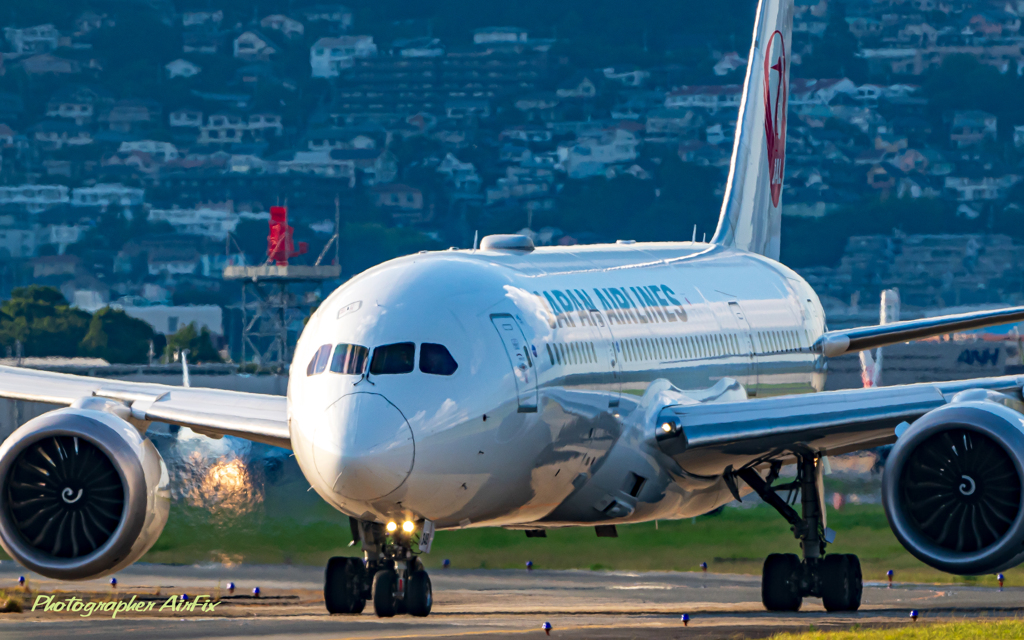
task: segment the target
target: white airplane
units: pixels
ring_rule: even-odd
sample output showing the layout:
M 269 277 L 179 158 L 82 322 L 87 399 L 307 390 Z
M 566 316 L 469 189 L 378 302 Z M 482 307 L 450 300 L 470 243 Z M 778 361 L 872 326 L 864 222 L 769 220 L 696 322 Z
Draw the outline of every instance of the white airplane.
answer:
M 594 526 L 599 536 L 615 535 L 615 525 L 700 515 L 754 491 L 790 522 L 803 554 L 770 554 L 763 567 L 762 600 L 769 610 L 797 610 L 804 597 L 820 597 L 829 611 L 856 610 L 863 585 L 857 556 L 826 553 L 836 534 L 826 526 L 821 484 L 824 457 L 894 442 L 882 485 L 885 510 L 896 536 L 919 560 L 956 575 L 992 573 L 1024 560 L 1024 423 L 1021 376 L 816 393 L 823 389 L 829 358 L 905 341 L 1024 319 L 1023 307 L 828 332 L 819 298 L 799 275 L 778 262 L 793 0 L 760 0 L 728 184 L 719 225 L 711 243 L 671 242 L 535 248 L 526 236 L 486 236 L 479 249 L 423 253 L 389 261 L 355 277 L 331 294 L 310 320 L 296 347 L 287 397 L 114 381 L 3 367 L 0 371 L 0 397 L 68 405 L 25 423 L 0 446 L 0 540 L 8 553 L 28 569 L 56 579 L 86 579 L 118 571 L 138 559 L 158 538 L 168 514 L 168 478 L 159 454 L 145 435 L 150 421 L 173 423 L 213 437 L 230 435 L 291 449 L 309 483 L 322 498 L 349 517 L 364 557 L 331 559 L 326 570 L 324 596 L 330 613 L 356 613 L 371 599 L 377 616 L 428 615 L 432 602 L 430 581 L 418 556 L 429 551 L 435 530 L 480 527 L 521 529 L 538 538 L 549 528 Z M 779 485 L 779 470 L 795 463 L 796 480 Z M 779 495 L 785 490 L 801 492 L 799 511 Z

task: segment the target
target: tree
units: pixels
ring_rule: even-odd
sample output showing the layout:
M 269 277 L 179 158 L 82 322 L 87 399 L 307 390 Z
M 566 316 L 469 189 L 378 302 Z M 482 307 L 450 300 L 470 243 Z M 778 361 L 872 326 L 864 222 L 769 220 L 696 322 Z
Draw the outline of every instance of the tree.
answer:
M 821 78 L 836 78 L 847 77 L 856 82 L 863 82 L 867 80 L 867 67 L 863 58 L 858 57 L 859 47 L 856 36 L 852 33 L 846 20 L 845 5 L 839 2 L 829 3 L 828 20 L 823 37 L 815 42 L 813 53 L 805 58 L 800 72 L 804 77 Z
M 28 287 L 14 289 L 11 299 L 0 305 L 0 347 L 14 349 L 16 341 L 22 344 L 22 355 L 41 357 L 53 356 L 72 357 L 77 356 L 79 344 L 86 334 L 91 318 L 89 313 L 70 307 L 60 291 L 51 287 L 32 285 Z
M 211 334 L 208 328 L 204 327 L 199 331 L 194 323 L 189 323 L 167 338 L 167 344 L 165 348 L 165 354 L 169 360 L 173 358 L 174 354 L 185 349 L 189 350 L 188 358 L 193 362 L 211 362 L 220 363 L 222 359 L 213 344 Z
M 144 363 L 148 361 L 149 346 L 155 335 L 151 326 L 144 321 L 130 317 L 122 311 L 106 307 L 94 313 L 87 333 L 80 345 L 80 355 L 102 358 L 112 363 Z

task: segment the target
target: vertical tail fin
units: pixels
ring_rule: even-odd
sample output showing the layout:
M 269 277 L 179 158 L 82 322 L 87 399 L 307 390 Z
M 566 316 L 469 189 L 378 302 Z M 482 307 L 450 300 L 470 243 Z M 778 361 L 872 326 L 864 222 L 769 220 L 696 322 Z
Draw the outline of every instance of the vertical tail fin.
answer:
M 760 0 L 754 31 L 754 40 L 750 51 L 728 180 L 719 222 L 712 242 L 760 254 L 775 260 L 779 259 L 781 219 L 781 194 L 784 170 L 787 110 L 788 104 L 790 56 L 794 0 Z
M 869 350 L 860 351 L 862 383 L 865 388 L 881 386 L 881 378 L 883 363 L 882 347 L 878 347 L 873 358 Z M 880 307 L 880 326 L 899 321 L 900 311 L 900 297 L 897 289 L 887 289 L 882 292 Z

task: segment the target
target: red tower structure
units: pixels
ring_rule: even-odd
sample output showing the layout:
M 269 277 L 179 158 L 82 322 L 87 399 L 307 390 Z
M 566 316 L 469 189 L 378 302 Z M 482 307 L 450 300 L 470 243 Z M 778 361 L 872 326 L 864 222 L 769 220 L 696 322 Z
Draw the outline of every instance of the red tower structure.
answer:
M 282 206 L 271 206 L 270 214 L 267 255 L 268 264 L 273 260 L 277 266 L 287 266 L 290 258 L 305 254 L 308 250 L 308 244 L 300 241 L 297 251 L 293 240 L 293 228 L 287 222 L 287 208 Z

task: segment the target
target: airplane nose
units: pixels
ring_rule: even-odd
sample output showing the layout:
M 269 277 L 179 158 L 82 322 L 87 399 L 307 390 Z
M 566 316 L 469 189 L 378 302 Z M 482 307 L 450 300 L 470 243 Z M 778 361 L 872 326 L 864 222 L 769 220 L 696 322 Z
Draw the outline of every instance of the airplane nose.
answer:
M 373 393 L 355 393 L 342 397 L 326 410 L 323 422 L 315 431 L 314 443 L 314 463 L 320 476 L 339 495 L 354 500 L 372 500 L 383 497 L 397 489 L 411 473 L 415 449 L 411 428 L 399 409 L 381 395 Z

